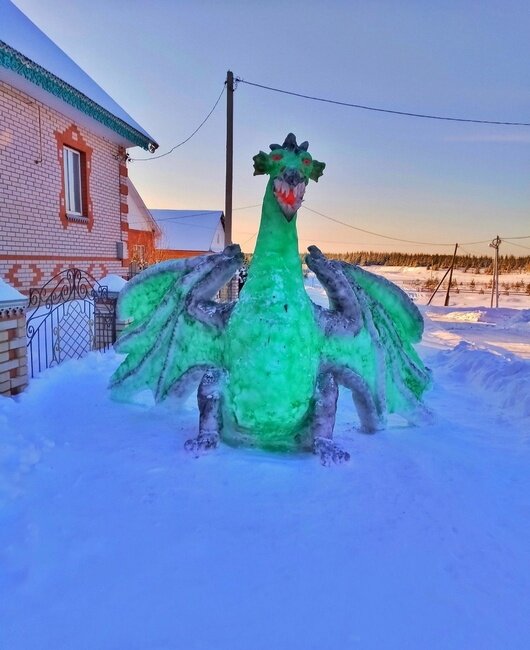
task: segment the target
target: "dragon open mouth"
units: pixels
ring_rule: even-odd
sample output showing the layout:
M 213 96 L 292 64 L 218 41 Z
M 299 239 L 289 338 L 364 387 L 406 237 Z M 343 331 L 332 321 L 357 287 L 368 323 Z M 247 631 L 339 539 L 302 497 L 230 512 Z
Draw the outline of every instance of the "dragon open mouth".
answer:
M 289 222 L 301 206 L 306 187 L 305 182 L 301 180 L 295 184 L 288 183 L 285 179 L 280 176 L 274 180 L 274 195 L 284 215 Z

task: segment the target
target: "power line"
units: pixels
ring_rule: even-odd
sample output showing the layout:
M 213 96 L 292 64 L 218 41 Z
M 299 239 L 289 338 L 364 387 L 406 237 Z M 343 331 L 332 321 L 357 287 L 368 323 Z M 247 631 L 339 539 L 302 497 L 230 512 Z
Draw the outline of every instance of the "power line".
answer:
M 180 219 L 191 218 L 196 216 L 217 214 L 217 213 L 221 214 L 223 211 L 216 211 L 210 210 L 212 211 L 200 211 L 190 212 L 185 214 L 162 218 L 161 217 L 155 218 L 155 222 L 172 221 L 178 220 Z M 171 209 L 167 210 L 171 212 Z
M 530 250 L 530 248 L 529 246 L 525 246 L 514 242 L 512 242 L 506 239 L 502 239 L 504 240 L 502 241 L 508 245 L 510 245 L 514 246 L 528 250 Z
M 386 235 L 361 228 L 353 226 L 353 225 L 326 215 L 316 210 L 310 208 L 305 205 L 301 207 L 324 218 L 354 230 L 375 236 L 387 239 L 404 243 L 438 246 L 454 246 L 454 242 L 448 243 L 426 242 L 404 239 Z M 490 239 L 473 242 L 463 242 L 463 245 L 489 243 Z
M 180 219 L 192 218 L 197 216 L 217 214 L 223 212 L 220 210 L 209 210 L 205 211 L 191 211 L 187 213 L 163 218 L 159 217 L 154 220 L 158 222 L 167 221 L 176 221 Z M 234 208 L 233 207 L 233 211 L 239 210 L 243 210 L 257 207 L 261 207 L 262 204 L 254 204 L 256 205 L 245 206 Z M 163 208 L 159 210 L 166 210 L 170 212 L 173 210 L 169 209 L 165 209 Z M 158 209 L 152 208 L 153 211 Z
M 459 248 L 465 253 L 473 257 L 478 257 L 477 253 L 470 251 L 466 250 L 463 246 L 459 244 Z
M 355 108 L 370 111 L 418 118 L 436 120 L 470 123 L 509 126 L 530 126 L 530 123 L 519 122 L 499 121 L 464 118 L 451 117 L 409 112 L 382 108 L 352 103 L 329 99 L 285 90 L 248 81 L 237 77 L 236 82 L 283 94 L 289 95 L 309 100 Z
M 255 233 L 241 244 L 241 246 L 243 246 L 245 245 L 258 235 L 258 232 Z
M 249 209 L 258 207 L 262 207 L 262 203 L 258 204 L 251 205 L 238 207 L 237 208 L 233 208 L 232 211 Z
M 321 212 L 308 207 L 307 205 L 302 205 L 304 209 L 321 217 L 349 228 L 363 233 L 397 242 L 418 245 L 441 246 L 445 247 L 450 246 L 454 246 L 454 242 L 446 243 L 428 242 L 399 238 L 361 228 L 335 218 L 328 216 Z M 321 240 L 317 238 L 308 239 L 308 238 L 299 237 L 299 241 L 311 241 L 317 239 L 323 243 L 341 243 L 347 245 L 360 245 L 359 243 L 340 241 L 342 242 Z M 459 243 L 459 247 L 489 243 L 490 239 L 477 241 Z M 516 237 L 509 239 L 523 239 L 530 238 L 530 236 Z M 249 239 L 242 243 L 243 246 L 254 237 L 257 233 Z M 519 244 L 512 245 L 528 248 Z M 465 252 L 468 254 L 475 255 L 475 253 Z M 501 238 L 504 240 L 508 240 L 508 238 Z M 246 206 L 248 207 L 258 207 L 257 206 Z M 362 244 L 366 246 L 371 244 Z M 380 245 L 375 243 L 374 245 Z
M 378 247 L 387 245 L 383 243 L 371 242 L 353 242 L 347 241 L 327 240 L 323 240 L 317 237 L 307 238 L 302 237 L 298 237 L 299 241 L 305 242 L 314 241 L 318 241 L 319 243 L 336 244 L 341 244 L 355 246 L 357 247 L 362 246 L 373 246 Z M 408 242 L 412 245 L 417 246 L 422 246 L 426 244 L 422 243 L 416 243 Z M 427 255 L 432 255 L 432 253 L 424 253 Z M 461 248 L 460 244 L 458 248 Z
M 323 240 L 318 237 L 307 238 L 303 237 L 298 237 L 299 242 L 312 242 L 316 241 L 320 244 L 339 244 L 355 246 L 379 246 L 383 244 L 371 243 L 367 243 L 331 240 Z M 459 249 L 463 251 L 466 254 L 472 257 L 484 257 L 484 255 L 482 254 L 467 250 L 459 243 Z M 510 242 L 505 239 L 503 239 L 507 245 L 511 245 L 530 250 L 530 247 Z M 256 232 L 240 244 L 243 247 L 259 234 Z M 481 242 L 471 242 L 471 244 L 481 243 L 485 243 L 490 240 L 484 240 Z M 423 242 L 415 242 L 414 245 L 427 245 Z M 241 234 L 249 234 L 248 232 L 238 231 Z M 434 255 L 431 253 L 425 253 L 425 255 Z M 446 246 L 447 244 L 435 244 Z M 414 242 L 406 242 L 412 244 Z
M 131 158 L 130 160 L 131 162 L 144 161 L 150 161 L 162 158 L 169 155 L 176 149 L 180 147 L 189 141 L 202 127 L 207 121 L 214 111 L 218 104 L 225 90 L 226 84 L 224 84 L 221 92 L 215 103 L 210 111 L 204 119 L 194 131 L 184 140 L 176 145 L 166 153 L 148 158 Z

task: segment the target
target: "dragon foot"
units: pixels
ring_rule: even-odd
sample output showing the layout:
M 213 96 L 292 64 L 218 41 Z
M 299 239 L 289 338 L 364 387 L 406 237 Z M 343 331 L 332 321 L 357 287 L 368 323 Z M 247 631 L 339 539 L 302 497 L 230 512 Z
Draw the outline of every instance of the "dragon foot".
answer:
M 316 437 L 313 443 L 313 453 L 320 456 L 320 461 L 323 466 L 330 466 L 333 464 L 341 464 L 350 460 L 350 454 L 339 447 L 332 439 L 328 438 Z
M 190 453 L 196 458 L 209 452 L 217 448 L 219 444 L 219 435 L 216 433 L 202 433 L 196 438 L 187 440 L 184 445 L 185 450 Z

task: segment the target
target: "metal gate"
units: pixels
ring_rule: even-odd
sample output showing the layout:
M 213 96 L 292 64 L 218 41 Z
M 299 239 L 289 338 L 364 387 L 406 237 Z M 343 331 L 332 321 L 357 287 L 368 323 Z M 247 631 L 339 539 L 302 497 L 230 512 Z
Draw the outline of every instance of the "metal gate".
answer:
M 30 290 L 26 322 L 28 367 L 30 376 L 33 377 L 45 369 L 59 364 L 67 359 L 80 358 L 92 350 L 106 350 L 113 344 L 116 338 L 116 300 L 108 296 L 108 288 L 99 284 L 97 280 L 82 270 L 73 268 L 64 271 L 55 276 L 42 287 Z

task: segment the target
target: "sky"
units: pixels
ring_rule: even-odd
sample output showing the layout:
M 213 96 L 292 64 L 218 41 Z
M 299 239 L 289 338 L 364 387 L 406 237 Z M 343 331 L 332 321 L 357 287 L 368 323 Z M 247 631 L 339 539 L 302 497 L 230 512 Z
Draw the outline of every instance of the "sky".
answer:
M 15 4 L 71 57 L 159 142 L 159 155 L 188 137 L 207 115 L 222 90 L 227 70 L 244 80 L 317 97 L 402 111 L 487 120 L 530 123 L 530 7 L 526 1 L 403 1 L 269 1 L 72 0 L 15 0 Z M 343 226 L 302 207 L 297 216 L 301 249 L 315 243 L 328 252 L 360 250 L 452 253 L 457 241 L 464 253 L 492 253 L 487 243 L 498 234 L 503 238 L 500 254 L 530 255 L 530 127 L 510 127 L 428 120 L 367 111 L 306 100 L 239 84 L 235 92 L 233 238 L 247 253 L 253 250 L 265 185 L 265 177 L 253 176 L 252 156 L 292 132 L 310 143 L 310 154 L 327 164 L 323 177 L 306 190 L 304 206 L 352 226 Z M 129 163 L 129 175 L 149 208 L 224 210 L 226 118 L 224 95 L 211 117 L 190 141 L 164 158 Z M 133 159 L 152 157 L 136 147 L 129 152 Z M 505 239 L 527 236 L 510 243 Z M 364 229 L 387 237 L 369 235 Z

